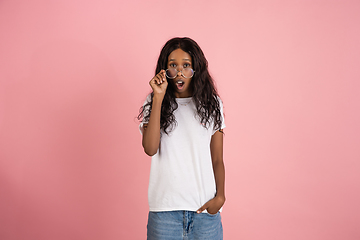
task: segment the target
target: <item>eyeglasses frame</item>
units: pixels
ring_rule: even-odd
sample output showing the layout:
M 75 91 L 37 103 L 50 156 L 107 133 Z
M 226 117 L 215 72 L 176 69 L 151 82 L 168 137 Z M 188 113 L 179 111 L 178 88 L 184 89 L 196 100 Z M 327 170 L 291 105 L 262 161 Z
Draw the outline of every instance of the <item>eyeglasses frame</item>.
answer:
M 187 77 L 183 74 L 182 70 L 180 71 L 176 69 L 178 68 L 172 68 L 175 69 L 177 71 L 176 75 L 173 77 L 169 77 L 167 74 L 167 70 L 169 70 L 169 68 L 165 70 L 166 77 L 170 78 L 171 79 L 175 79 L 179 71 L 180 73 L 181 71 L 181 75 L 185 78 L 192 78 L 194 75 L 195 71 L 190 67 L 190 68 L 192 71 L 192 75 L 191 77 Z

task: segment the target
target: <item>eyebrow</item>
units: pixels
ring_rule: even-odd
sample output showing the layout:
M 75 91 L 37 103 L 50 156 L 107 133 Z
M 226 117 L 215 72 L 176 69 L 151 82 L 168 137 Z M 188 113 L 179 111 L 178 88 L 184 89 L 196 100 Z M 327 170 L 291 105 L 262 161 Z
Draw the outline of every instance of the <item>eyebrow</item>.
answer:
M 176 61 L 176 59 L 171 59 L 168 61 Z M 183 59 L 181 60 L 192 61 L 189 59 Z

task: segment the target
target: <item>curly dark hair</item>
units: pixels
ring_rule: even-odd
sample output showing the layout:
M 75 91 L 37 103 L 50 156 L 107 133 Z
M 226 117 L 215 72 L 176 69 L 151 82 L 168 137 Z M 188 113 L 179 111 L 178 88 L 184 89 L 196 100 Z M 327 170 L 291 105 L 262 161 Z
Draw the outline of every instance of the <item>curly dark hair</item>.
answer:
M 214 124 L 214 130 L 220 129 L 223 121 L 221 115 L 219 97 L 213 80 L 208 71 L 208 63 L 203 52 L 197 43 L 189 38 L 186 37 L 182 38 L 173 38 L 166 42 L 160 53 L 155 71 L 155 75 L 163 69 L 167 69 L 168 57 L 172 51 L 180 48 L 191 56 L 194 73 L 190 86 L 192 93 L 192 97 L 195 104 L 200 123 L 206 128 L 208 128 L 213 120 Z M 179 107 L 175 99 L 175 85 L 171 84 L 171 80 L 167 79 L 169 83 L 162 103 L 161 112 L 160 127 L 167 135 L 177 123 L 173 112 Z M 145 121 L 149 121 L 153 98 L 153 91 L 151 94 L 151 101 L 140 108 L 140 112 L 138 116 L 138 120 L 144 119 Z

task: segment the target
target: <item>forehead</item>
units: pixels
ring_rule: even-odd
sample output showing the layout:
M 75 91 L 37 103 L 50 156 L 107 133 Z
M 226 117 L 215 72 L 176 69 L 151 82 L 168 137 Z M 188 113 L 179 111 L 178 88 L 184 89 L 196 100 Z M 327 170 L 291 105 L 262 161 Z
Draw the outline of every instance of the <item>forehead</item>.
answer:
M 184 60 L 191 61 L 191 57 L 189 53 L 186 52 L 179 48 L 171 52 L 168 58 L 168 61 L 182 61 Z

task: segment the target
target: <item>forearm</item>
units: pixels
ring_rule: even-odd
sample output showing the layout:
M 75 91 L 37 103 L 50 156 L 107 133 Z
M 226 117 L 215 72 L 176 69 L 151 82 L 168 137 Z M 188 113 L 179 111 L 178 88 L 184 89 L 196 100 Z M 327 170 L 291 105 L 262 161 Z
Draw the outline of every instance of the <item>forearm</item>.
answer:
M 216 186 L 216 196 L 224 198 L 225 201 L 225 169 L 224 164 L 222 160 L 218 160 L 213 163 L 213 168 L 215 180 Z
M 154 96 L 152 106 L 152 108 L 149 121 L 147 125 L 146 130 L 143 131 L 143 138 L 142 143 L 145 153 L 149 155 L 149 156 L 153 156 L 157 151 L 159 147 L 160 141 L 160 122 L 161 112 L 162 98 L 157 98 L 159 97 Z
M 226 199 L 225 198 L 225 192 L 224 188 L 225 178 L 225 170 L 223 161 L 219 159 L 214 160 L 213 158 L 213 169 L 215 178 L 216 186 L 216 196 L 207 202 L 200 208 L 197 211 L 197 213 L 200 213 L 206 209 L 207 209 L 208 213 L 213 214 L 217 213 L 219 210 L 224 204 Z

